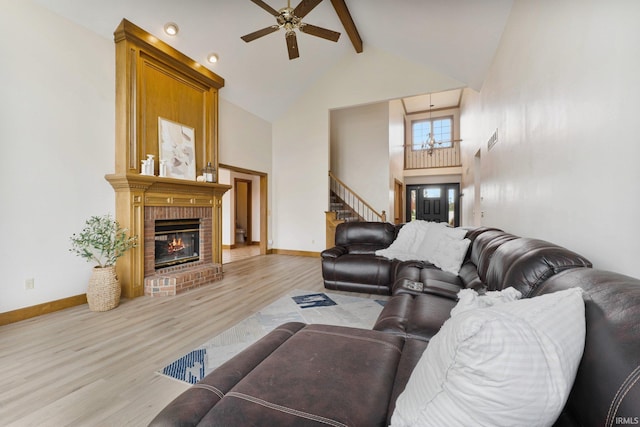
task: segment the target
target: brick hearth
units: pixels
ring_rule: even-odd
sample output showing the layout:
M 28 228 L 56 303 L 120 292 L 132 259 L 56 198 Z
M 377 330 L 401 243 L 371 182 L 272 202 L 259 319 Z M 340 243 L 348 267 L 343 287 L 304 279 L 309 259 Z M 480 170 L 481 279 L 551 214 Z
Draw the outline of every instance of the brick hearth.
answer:
M 157 273 L 144 279 L 144 292 L 146 296 L 174 296 L 179 293 L 205 285 L 222 278 L 222 265 L 214 265 L 210 266 L 205 266 L 198 268 L 189 268 L 185 271 L 181 273 L 168 273 L 170 272 Z
M 144 294 L 148 296 L 174 296 L 179 293 L 213 282 L 222 278 L 222 265 L 213 262 L 212 251 L 212 209 L 203 207 L 155 206 L 147 206 L 144 211 Z M 199 260 L 181 265 L 155 269 L 155 221 L 169 219 L 200 219 L 200 250 Z

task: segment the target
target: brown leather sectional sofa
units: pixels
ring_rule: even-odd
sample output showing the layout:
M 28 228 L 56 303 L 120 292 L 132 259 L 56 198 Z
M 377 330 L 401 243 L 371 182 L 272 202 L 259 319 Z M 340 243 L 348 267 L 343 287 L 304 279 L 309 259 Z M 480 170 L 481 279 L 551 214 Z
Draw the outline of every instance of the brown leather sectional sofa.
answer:
M 472 240 L 466 260 L 457 276 L 443 272 L 426 262 L 394 261 L 375 256 L 375 250 L 390 245 L 399 227 L 382 223 L 350 223 L 339 226 L 336 235 L 336 247 L 322 253 L 324 284 L 330 289 L 344 289 L 392 295 L 372 330 L 294 323 L 284 324 L 213 372 L 174 400 L 150 424 L 156 426 L 321 426 L 388 426 L 398 396 L 404 389 L 415 365 L 456 304 L 456 291 L 465 288 L 501 290 L 512 285 L 528 298 L 574 287 L 582 287 L 586 314 L 586 339 L 584 352 L 568 402 L 555 426 L 605 426 L 639 424 L 640 413 L 640 280 L 615 273 L 593 269 L 589 261 L 577 253 L 544 241 L 518 237 L 495 229 L 483 228 L 469 230 L 466 236 Z M 425 285 L 423 293 L 407 289 L 405 280 L 420 281 Z

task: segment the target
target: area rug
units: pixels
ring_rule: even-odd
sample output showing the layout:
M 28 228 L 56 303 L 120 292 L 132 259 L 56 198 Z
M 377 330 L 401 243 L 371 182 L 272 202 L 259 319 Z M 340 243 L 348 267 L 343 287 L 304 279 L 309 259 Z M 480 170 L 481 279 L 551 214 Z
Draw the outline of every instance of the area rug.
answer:
M 262 309 L 258 312 L 218 335 L 163 368 L 159 373 L 187 383 L 194 384 L 216 368 L 281 324 L 288 322 L 298 322 L 355 327 L 371 329 L 383 307 L 385 301 L 328 293 L 320 293 L 301 290 L 295 290 Z

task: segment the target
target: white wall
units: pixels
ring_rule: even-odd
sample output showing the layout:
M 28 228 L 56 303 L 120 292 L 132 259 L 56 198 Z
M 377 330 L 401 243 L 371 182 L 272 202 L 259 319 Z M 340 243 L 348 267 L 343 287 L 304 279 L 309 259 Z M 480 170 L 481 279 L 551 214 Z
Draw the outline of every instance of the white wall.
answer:
M 389 111 L 388 102 L 381 102 L 355 107 L 338 109 L 330 111 L 330 169 L 336 176 L 378 212 L 388 209 L 389 145 Z
M 461 87 L 462 83 L 426 68 L 418 66 L 388 53 L 369 47 L 360 55 L 348 54 L 341 63 L 331 69 L 292 105 L 289 111 L 273 124 L 273 232 L 275 248 L 320 252 L 325 247 L 325 225 L 324 212 L 328 207 L 329 133 L 329 110 L 339 108 L 360 105 L 412 95 Z
M 232 245 L 235 240 L 234 230 L 235 228 L 233 220 L 234 218 L 233 188 L 222 195 L 222 245 L 227 246 Z M 218 172 L 218 182 L 221 184 L 232 185 L 233 181 L 231 177 L 231 171 L 227 169 L 220 169 Z
M 4 273 L 0 285 L 0 313 L 84 293 L 92 265 L 68 252 L 70 234 L 80 231 L 89 216 L 115 212 L 114 191 L 103 176 L 114 171 L 115 61 L 113 41 L 107 40 L 26 1 L 0 0 L 0 23 L 4 36 L 0 37 L 2 97 L 0 105 L 0 198 L 2 204 L 0 224 L 0 270 Z M 35 290 L 25 290 L 23 284 L 27 278 L 35 278 Z
M 514 5 L 499 49 L 481 93 L 465 92 L 461 113 L 465 193 L 463 205 L 465 222 L 470 223 L 473 217 L 473 178 L 480 176 L 483 218 L 481 222 L 523 236 L 542 238 L 570 248 L 586 256 L 598 267 L 640 277 L 639 249 L 636 239 L 640 234 L 640 199 L 637 185 L 640 180 L 639 108 L 637 102 L 640 97 L 640 57 L 637 53 L 640 45 L 640 2 L 632 0 L 599 1 L 595 0 L 529 1 L 517 0 Z M 497 127 L 500 141 L 488 152 L 486 141 Z M 480 150 L 480 171 L 474 170 L 474 155 Z
M 272 173 L 272 127 L 270 123 L 220 97 L 219 104 L 219 163 L 268 174 L 268 206 L 272 205 L 271 177 Z M 221 183 L 233 185 L 233 177 L 239 177 L 253 180 L 252 187 L 253 196 L 252 215 L 252 239 L 257 242 L 260 237 L 260 189 L 259 178 L 254 176 L 233 174 L 227 170 Z M 223 195 L 223 245 L 231 245 L 235 243 L 235 225 L 233 188 Z M 269 237 L 271 234 L 271 219 L 270 215 L 267 219 L 267 230 Z
M 219 103 L 219 151 L 220 163 L 260 172 L 271 174 L 272 162 L 272 127 L 270 123 L 224 99 L 224 88 L 222 88 Z
M 393 222 L 395 179 L 403 183 L 405 130 L 405 111 L 400 99 L 335 110 L 330 111 L 330 170 L 379 212 L 384 210 L 387 215 L 387 220 Z
M 388 198 L 387 221 L 394 223 L 394 205 L 395 201 L 394 197 L 395 181 L 404 182 L 403 174 L 404 172 L 404 149 L 405 127 L 404 122 L 405 112 L 401 100 L 394 100 L 389 102 L 389 165 Z M 402 207 L 402 212 L 404 212 L 404 207 Z M 404 221 L 404 217 L 400 220 Z

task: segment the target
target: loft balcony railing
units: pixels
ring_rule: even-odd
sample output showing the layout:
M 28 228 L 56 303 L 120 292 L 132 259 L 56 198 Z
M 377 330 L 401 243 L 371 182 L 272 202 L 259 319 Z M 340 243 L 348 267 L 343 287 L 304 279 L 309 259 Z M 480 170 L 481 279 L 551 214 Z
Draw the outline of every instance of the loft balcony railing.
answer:
M 453 141 L 451 147 L 441 148 L 436 145 L 430 154 L 428 149 L 417 149 L 410 145 L 405 145 L 404 149 L 405 153 L 404 155 L 405 169 L 415 169 L 436 168 L 461 166 L 460 141 Z

